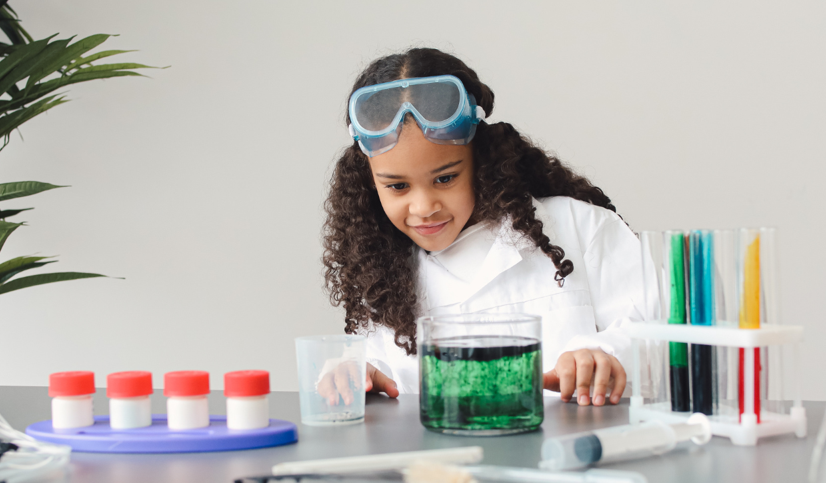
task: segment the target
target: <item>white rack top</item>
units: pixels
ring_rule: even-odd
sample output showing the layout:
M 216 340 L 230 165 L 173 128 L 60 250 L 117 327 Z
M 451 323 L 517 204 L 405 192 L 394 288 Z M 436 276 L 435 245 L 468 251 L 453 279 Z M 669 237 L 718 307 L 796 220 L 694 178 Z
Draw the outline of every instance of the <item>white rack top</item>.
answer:
M 669 324 L 665 321 L 633 322 L 628 330 L 630 338 L 679 342 L 710 345 L 747 348 L 779 345 L 798 342 L 802 340 L 803 329 L 801 326 L 765 325 L 758 329 L 741 329 L 733 327 L 707 326 L 680 324 Z

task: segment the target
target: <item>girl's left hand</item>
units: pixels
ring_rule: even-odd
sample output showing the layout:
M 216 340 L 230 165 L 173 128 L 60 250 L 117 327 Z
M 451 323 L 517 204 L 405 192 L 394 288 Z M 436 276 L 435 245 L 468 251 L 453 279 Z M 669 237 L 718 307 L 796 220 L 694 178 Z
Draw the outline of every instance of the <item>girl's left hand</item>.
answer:
M 577 351 L 565 352 L 560 356 L 554 369 L 544 374 L 544 388 L 556 392 L 560 392 L 561 399 L 565 402 L 569 402 L 576 388 L 578 396 L 578 403 L 584 406 L 590 403 L 589 393 L 592 382 L 594 386 L 593 405 L 602 406 L 606 401 L 606 390 L 611 389 L 610 401 L 613 405 L 618 403 L 626 385 L 626 372 L 616 357 L 610 355 L 599 349 L 582 349 Z

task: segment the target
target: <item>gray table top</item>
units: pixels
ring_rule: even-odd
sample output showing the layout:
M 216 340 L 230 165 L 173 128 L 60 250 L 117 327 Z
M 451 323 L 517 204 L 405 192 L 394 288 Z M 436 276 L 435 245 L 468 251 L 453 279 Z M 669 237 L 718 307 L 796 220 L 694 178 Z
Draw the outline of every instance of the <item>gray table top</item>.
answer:
M 368 394 L 365 424 L 337 427 L 313 427 L 300 424 L 298 394 L 293 392 L 275 392 L 270 395 L 271 417 L 295 422 L 299 429 L 299 443 L 285 446 L 234 452 L 177 454 L 117 454 L 73 453 L 71 460 L 71 480 L 78 482 L 146 482 L 183 481 L 228 483 L 239 477 L 268 474 L 273 464 L 290 461 L 477 445 L 484 447 L 486 464 L 537 468 L 542 441 L 548 437 L 628 423 L 628 403 L 607 407 L 581 407 L 552 398 L 545 400 L 545 420 L 540 431 L 518 435 L 483 438 L 452 436 L 427 431 L 418 421 L 418 396 L 405 394 L 396 400 Z M 637 471 L 646 476 L 650 482 L 756 482 L 805 481 L 818 427 L 826 407 L 824 402 L 806 402 L 809 437 L 801 439 L 788 435 L 764 439 L 755 447 L 734 447 L 727 439 L 716 437 L 706 446 L 674 451 L 665 455 L 601 466 L 607 468 Z M 44 387 L 0 387 L 0 412 L 15 429 L 23 430 L 31 423 L 50 418 L 50 400 Z M 224 399 L 220 392 L 213 392 L 210 398 L 211 414 L 225 414 Z M 95 396 L 95 414 L 108 414 L 108 403 L 101 388 Z M 154 413 L 165 413 L 165 400 L 158 390 L 152 399 Z

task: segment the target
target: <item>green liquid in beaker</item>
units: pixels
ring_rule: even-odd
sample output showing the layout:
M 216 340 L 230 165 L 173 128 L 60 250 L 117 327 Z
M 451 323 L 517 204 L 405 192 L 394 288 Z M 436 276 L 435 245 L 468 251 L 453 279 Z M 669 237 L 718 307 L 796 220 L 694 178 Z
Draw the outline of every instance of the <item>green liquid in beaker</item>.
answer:
M 458 337 L 436 341 L 422 347 L 420 367 L 421 381 L 420 407 L 421 421 L 425 427 L 440 431 L 461 433 L 482 432 L 486 434 L 504 434 L 534 430 L 542 423 L 544 416 L 542 389 L 542 360 L 541 343 L 534 339 L 515 337 Z

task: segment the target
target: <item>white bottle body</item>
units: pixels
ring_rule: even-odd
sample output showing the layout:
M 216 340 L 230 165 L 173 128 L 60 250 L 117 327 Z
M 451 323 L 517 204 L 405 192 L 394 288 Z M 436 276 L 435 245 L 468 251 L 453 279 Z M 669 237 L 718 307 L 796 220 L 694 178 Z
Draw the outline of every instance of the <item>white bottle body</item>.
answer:
M 194 429 L 208 427 L 210 423 L 209 416 L 208 403 L 206 395 L 192 396 L 183 397 L 175 396 L 167 398 L 167 417 L 169 429 L 178 430 Z
M 52 422 L 53 428 L 62 429 L 66 429 L 84 427 L 90 426 L 94 424 L 92 395 L 82 395 L 80 396 L 60 396 L 52 398 Z
M 239 397 L 226 397 L 227 411 L 227 427 L 230 429 L 243 430 L 258 429 L 268 427 L 270 423 L 269 418 L 269 407 L 268 398 L 265 394 L 261 396 Z
M 110 412 L 110 425 L 112 429 L 130 429 L 150 426 L 152 424 L 151 413 L 151 405 L 149 395 L 129 398 L 110 398 L 109 402 Z

